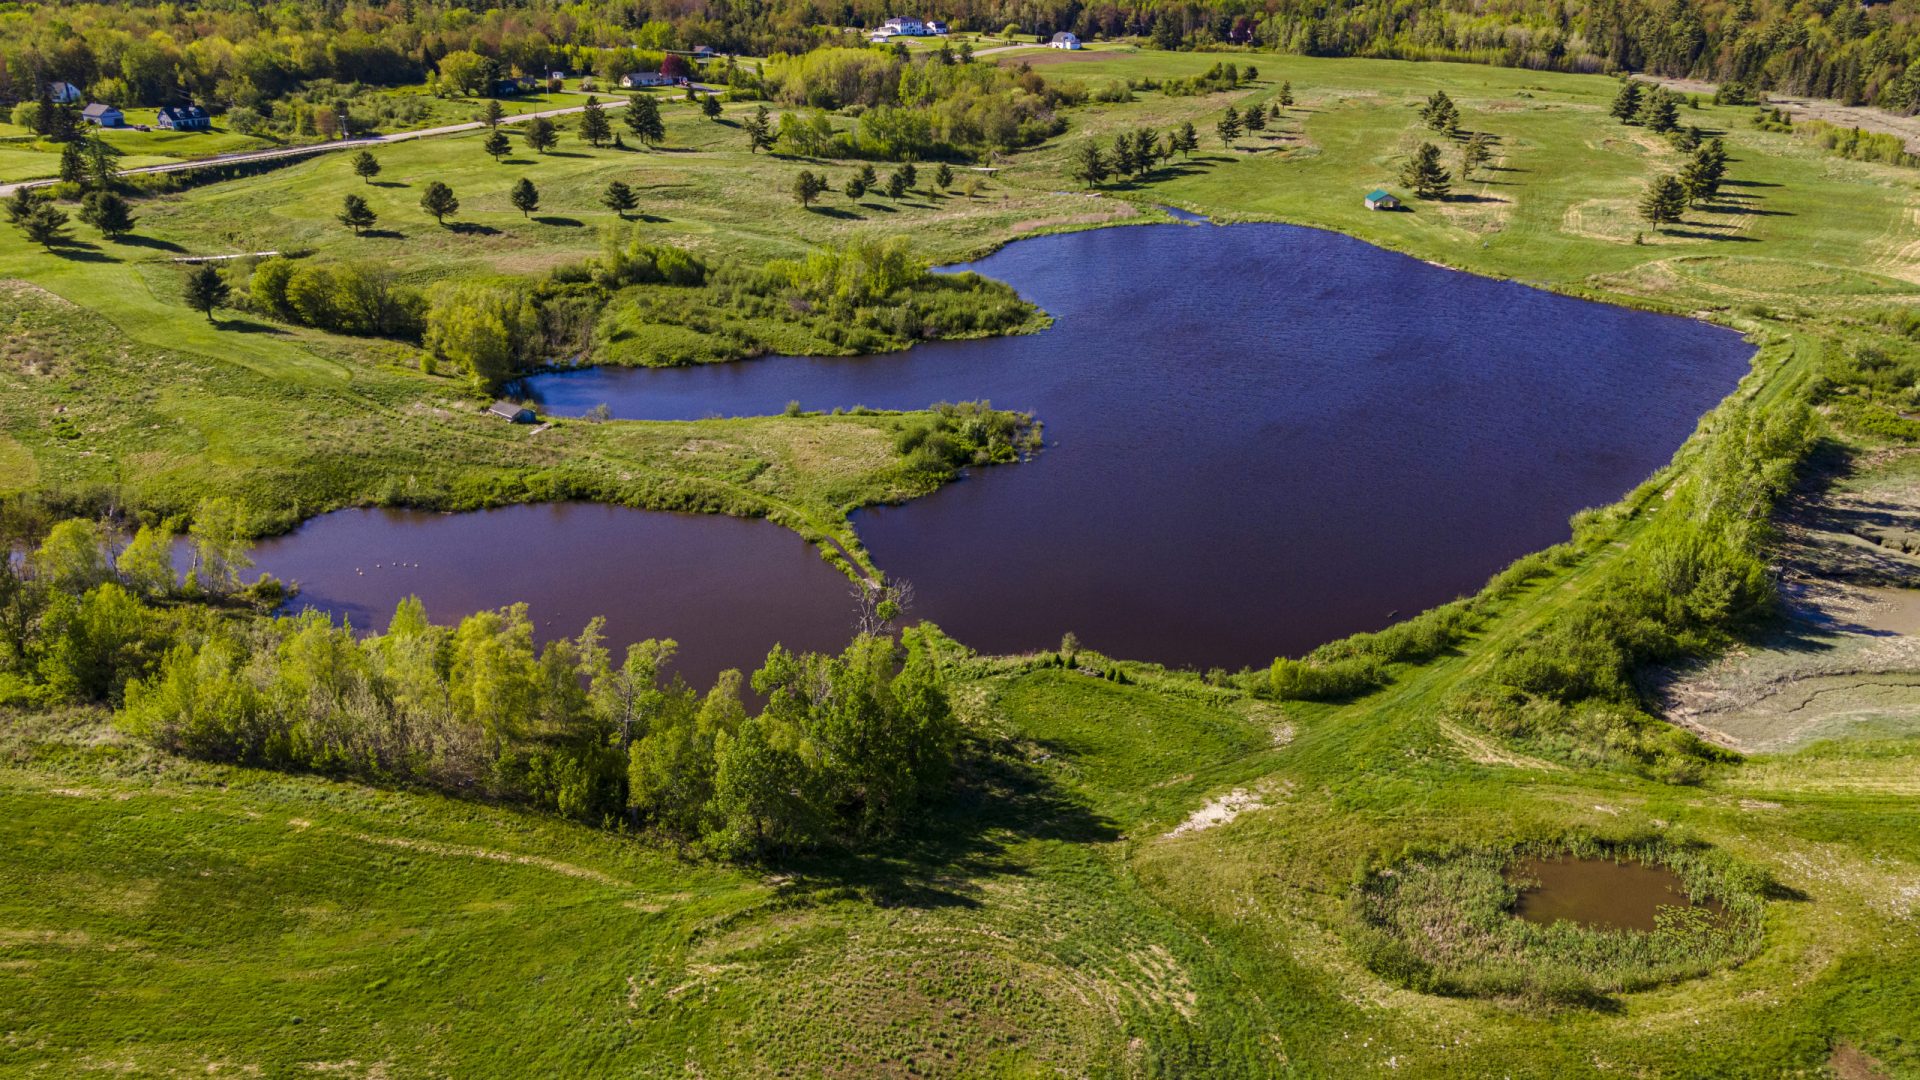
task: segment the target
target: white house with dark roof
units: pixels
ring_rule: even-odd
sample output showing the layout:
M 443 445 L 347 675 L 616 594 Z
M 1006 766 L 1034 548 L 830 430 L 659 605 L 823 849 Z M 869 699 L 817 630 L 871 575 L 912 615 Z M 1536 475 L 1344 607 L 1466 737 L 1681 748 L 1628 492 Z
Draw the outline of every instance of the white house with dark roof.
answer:
M 927 36 L 932 33 L 926 22 L 916 17 L 897 17 L 889 19 L 881 28 L 893 35 L 910 36 Z
M 184 106 L 173 106 L 163 107 L 158 110 L 155 126 L 163 130 L 186 131 L 203 131 L 209 129 L 211 122 L 209 114 L 201 106 L 188 104 Z
M 1073 33 L 1062 31 L 1054 34 L 1047 45 L 1051 48 L 1066 50 L 1078 50 L 1082 47 L 1080 39 Z
M 54 82 L 48 88 L 49 96 L 53 103 L 62 105 L 76 104 L 83 100 L 83 95 L 79 87 L 67 82 Z

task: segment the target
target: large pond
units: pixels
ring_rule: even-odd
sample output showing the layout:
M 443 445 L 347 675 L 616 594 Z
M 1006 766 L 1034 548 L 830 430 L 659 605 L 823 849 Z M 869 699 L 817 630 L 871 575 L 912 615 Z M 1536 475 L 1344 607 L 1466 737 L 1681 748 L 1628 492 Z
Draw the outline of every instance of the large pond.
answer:
M 903 354 L 862 358 L 776 358 L 691 369 L 574 371 L 531 379 L 529 389 L 560 415 L 608 405 L 617 417 L 662 419 L 776 413 L 787 405 L 916 408 L 941 400 L 983 399 L 1037 413 L 1046 423 L 1048 450 L 1032 463 L 982 470 L 922 501 L 859 513 L 855 523 L 879 566 L 916 586 L 917 612 L 978 649 L 1006 652 L 1053 645 L 1066 630 L 1114 655 L 1196 666 L 1253 666 L 1470 592 L 1512 559 L 1565 538 L 1571 513 L 1615 500 L 1669 459 L 1702 414 L 1734 387 L 1752 352 L 1735 334 L 1699 322 L 1591 303 L 1446 270 L 1333 233 L 1276 225 L 1168 225 L 1109 229 L 1020 241 L 971 267 L 1011 284 L 1057 319 L 1038 336 L 927 344 Z M 263 566 L 304 582 L 309 596 L 334 597 L 393 538 L 445 553 L 457 578 L 435 614 L 524 597 L 542 620 L 570 627 L 595 610 L 686 642 L 754 637 L 741 665 L 777 636 L 791 645 L 844 638 L 849 626 L 846 592 L 803 544 L 771 526 L 616 510 L 602 520 L 578 509 L 460 517 L 362 516 L 311 525 L 264 553 Z M 374 596 L 382 610 L 413 585 L 399 576 Z M 770 595 L 791 603 L 777 619 L 761 608 Z M 636 567 L 672 568 L 640 581 Z

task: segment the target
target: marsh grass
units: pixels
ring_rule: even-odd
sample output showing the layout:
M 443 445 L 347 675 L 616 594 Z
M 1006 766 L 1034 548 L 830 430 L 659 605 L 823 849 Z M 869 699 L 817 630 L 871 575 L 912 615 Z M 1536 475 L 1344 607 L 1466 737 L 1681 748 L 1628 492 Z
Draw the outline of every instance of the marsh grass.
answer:
M 1655 839 L 1619 842 L 1581 838 L 1418 856 L 1361 875 L 1350 897 L 1353 949 L 1375 973 L 1420 992 L 1451 996 L 1510 998 L 1537 1005 L 1608 1007 L 1611 996 L 1698 976 L 1744 960 L 1759 950 L 1767 883 L 1759 873 L 1710 848 Z M 1526 857 L 1601 859 L 1669 868 L 1679 876 L 1694 907 L 1661 907 L 1653 931 L 1609 929 L 1563 920 L 1542 924 L 1520 918 L 1514 911 L 1525 883 L 1512 869 Z

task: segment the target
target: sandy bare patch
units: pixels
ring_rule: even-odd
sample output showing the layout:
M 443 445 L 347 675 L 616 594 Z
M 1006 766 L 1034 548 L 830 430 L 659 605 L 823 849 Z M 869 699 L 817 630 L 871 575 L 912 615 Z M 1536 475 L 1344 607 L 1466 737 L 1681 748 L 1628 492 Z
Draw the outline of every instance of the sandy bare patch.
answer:
M 1269 806 L 1267 797 L 1283 797 L 1292 792 L 1291 782 L 1274 783 L 1263 781 L 1250 788 L 1236 788 L 1209 801 L 1196 810 L 1182 823 L 1163 835 L 1164 840 L 1188 835 L 1230 823 L 1243 814 L 1265 809 Z
M 1707 740 L 1743 752 L 1782 752 L 1822 739 L 1855 733 L 1889 735 L 1920 732 L 1920 587 L 1920 489 L 1889 468 L 1906 455 L 1885 455 L 1862 462 L 1850 488 L 1830 487 L 1796 496 L 1781 518 L 1781 594 L 1786 616 L 1775 630 L 1702 666 L 1655 674 L 1647 685 L 1666 718 Z
M 1875 108 L 1849 105 L 1821 99 L 1768 94 L 1766 106 L 1782 108 L 1793 120 L 1817 119 L 1845 127 L 1857 127 L 1865 131 L 1896 135 L 1906 140 L 1906 148 L 1911 152 L 1920 153 L 1920 116 L 1903 116 Z M 1636 79 L 1657 83 L 1682 93 L 1712 95 L 1717 91 L 1718 85 L 1698 80 L 1667 79 L 1635 74 Z

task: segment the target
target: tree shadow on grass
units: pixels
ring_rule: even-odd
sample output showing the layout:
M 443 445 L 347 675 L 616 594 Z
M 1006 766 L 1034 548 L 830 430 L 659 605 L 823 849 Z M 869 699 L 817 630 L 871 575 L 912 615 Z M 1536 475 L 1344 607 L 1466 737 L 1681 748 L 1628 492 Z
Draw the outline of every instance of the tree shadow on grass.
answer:
M 1506 203 L 1506 199 L 1469 193 L 1451 193 L 1441 201 L 1452 203 L 1475 204 L 1494 203 Z
M 405 188 L 410 186 L 407 182 L 374 180 L 370 182 L 370 186 L 380 188 L 390 189 Z
M 1723 186 L 1750 188 L 1775 188 L 1783 186 L 1777 183 L 1759 181 L 1726 179 L 1721 181 Z
M 515 157 L 507 157 L 499 160 L 499 164 L 519 166 L 534 165 L 535 161 L 531 159 L 523 159 Z
M 218 321 L 217 328 L 224 331 L 248 334 L 286 335 L 288 331 L 281 327 L 244 319 L 230 319 Z
M 1728 203 L 1721 200 L 1707 205 L 1705 209 L 1717 213 L 1745 216 L 1797 216 L 1788 211 L 1770 210 L 1738 203 Z
M 581 159 L 591 158 L 591 154 L 575 151 L 549 150 L 543 156 L 550 158 Z
M 100 250 L 92 244 L 76 241 L 71 241 L 53 246 L 49 249 L 52 254 L 69 261 L 103 263 L 117 263 L 121 260 Z
M 856 204 L 863 209 L 879 212 L 888 213 L 898 213 L 897 207 L 879 203 L 863 202 Z
M 975 878 L 1025 876 L 1029 870 L 1011 851 L 1034 839 L 1078 844 L 1109 843 L 1122 837 L 1118 825 L 1063 789 L 1010 744 L 975 743 L 965 748 L 958 763 L 952 793 L 906 836 L 856 854 L 822 854 L 782 860 L 779 868 L 794 875 L 782 890 L 796 896 L 811 893 L 824 902 L 848 896 L 883 908 L 973 908 L 981 904 Z M 1064 749 L 1046 746 L 1058 756 Z
M 551 226 L 577 228 L 583 226 L 583 222 L 575 218 L 559 216 L 541 216 L 530 219 L 536 223 Z
M 1660 234 L 1666 236 L 1715 241 L 1756 242 L 1756 238 L 1737 233 L 1707 231 L 1713 227 L 1704 225 L 1691 228 L 1675 227 L 1670 225 L 1660 230 Z
M 864 220 L 864 216 L 842 208 L 820 205 L 808 207 L 810 213 L 832 218 L 846 220 Z
M 360 235 L 364 238 L 399 239 L 404 239 L 406 234 L 393 229 L 364 229 Z
M 463 235 L 473 235 L 490 236 L 500 234 L 500 229 L 474 222 L 453 222 L 445 225 L 446 230 Z
M 152 237 L 129 234 L 113 238 L 112 242 L 120 246 L 145 248 L 176 253 L 185 253 L 187 249 L 176 243 Z

